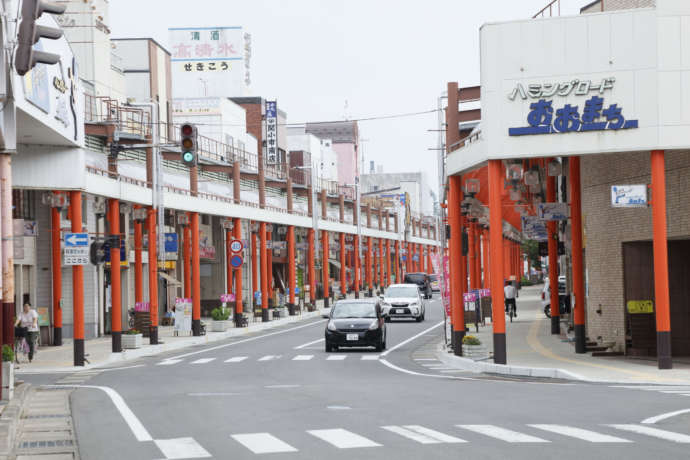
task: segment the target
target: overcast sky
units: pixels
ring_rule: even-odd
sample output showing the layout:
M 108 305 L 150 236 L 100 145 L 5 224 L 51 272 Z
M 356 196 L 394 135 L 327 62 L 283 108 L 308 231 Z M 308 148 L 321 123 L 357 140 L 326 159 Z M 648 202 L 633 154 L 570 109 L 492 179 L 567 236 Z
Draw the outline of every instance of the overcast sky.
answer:
M 449 81 L 458 81 L 460 86 L 479 84 L 479 28 L 483 23 L 529 18 L 547 4 L 549 0 L 199 0 L 110 0 L 112 38 L 151 37 L 168 47 L 168 27 L 242 26 L 252 34 L 252 95 L 278 99 L 278 106 L 287 112 L 289 123 L 356 118 L 423 111 L 436 108 L 438 97 Z M 434 191 L 437 187 L 436 152 L 437 133 L 427 131 L 438 127 L 436 113 L 413 117 L 360 123 L 362 146 L 367 168 L 370 160 L 382 165 L 385 172 L 425 171 Z M 575 14 L 590 0 L 561 0 L 561 14 Z

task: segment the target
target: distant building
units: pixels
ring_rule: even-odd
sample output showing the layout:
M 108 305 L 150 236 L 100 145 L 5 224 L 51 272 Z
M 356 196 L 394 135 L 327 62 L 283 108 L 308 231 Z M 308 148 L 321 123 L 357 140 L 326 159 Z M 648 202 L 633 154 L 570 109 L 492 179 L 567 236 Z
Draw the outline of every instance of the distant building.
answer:
M 358 144 L 359 140 L 358 126 L 356 121 L 343 121 L 341 122 L 311 123 L 307 123 L 305 127 L 305 132 L 314 135 L 323 140 L 331 140 L 333 149 L 336 153 L 337 157 L 337 179 L 340 185 L 353 184 L 359 172 L 358 164 L 359 152 Z
M 334 181 L 338 181 L 338 157 L 336 152 L 333 148 L 332 139 L 321 139 L 312 134 L 305 133 L 304 127 L 291 127 L 287 129 L 288 143 L 288 147 L 290 154 L 290 163 L 291 167 L 298 167 L 307 166 L 313 164 L 316 169 L 317 175 L 325 180 Z
M 433 210 L 433 201 L 431 190 L 422 172 L 411 172 L 409 173 L 383 173 L 365 174 L 361 175 L 361 194 L 380 191 L 380 194 L 370 195 L 386 198 L 386 195 L 404 194 L 409 193 L 410 211 L 414 213 L 431 213 Z

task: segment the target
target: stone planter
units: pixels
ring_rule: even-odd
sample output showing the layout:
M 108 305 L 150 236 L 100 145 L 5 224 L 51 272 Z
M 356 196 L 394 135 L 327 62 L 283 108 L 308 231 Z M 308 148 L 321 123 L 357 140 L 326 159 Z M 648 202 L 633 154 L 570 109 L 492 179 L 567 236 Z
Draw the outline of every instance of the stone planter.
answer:
M 211 331 L 214 332 L 224 332 L 230 327 L 231 321 L 232 320 L 226 320 L 216 321 L 215 319 L 212 323 Z
M 287 308 L 283 307 L 279 307 L 281 308 L 275 308 L 273 311 L 273 317 L 276 318 L 284 318 L 288 316 L 288 313 Z
M 463 344 L 462 347 L 463 353 L 463 357 L 475 360 L 485 359 L 488 358 L 488 351 L 484 345 L 467 345 Z
M 143 334 L 122 334 L 122 345 L 123 349 L 132 349 L 141 348 L 143 343 Z
M 2 401 L 9 401 L 13 396 L 15 378 L 14 373 L 14 362 L 2 362 Z

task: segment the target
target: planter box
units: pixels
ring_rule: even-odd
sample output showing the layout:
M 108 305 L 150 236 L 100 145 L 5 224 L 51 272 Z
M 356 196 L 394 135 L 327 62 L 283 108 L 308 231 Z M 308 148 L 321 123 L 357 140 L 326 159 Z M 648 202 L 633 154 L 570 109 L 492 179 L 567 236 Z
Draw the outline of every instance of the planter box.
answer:
M 141 348 L 143 344 L 143 334 L 122 334 L 122 345 L 123 349 L 132 349 Z
M 2 362 L 2 401 L 9 401 L 13 396 L 15 378 L 14 373 L 14 362 Z
M 218 321 L 214 320 L 212 323 L 211 330 L 213 332 L 224 332 L 229 328 L 231 324 L 231 320 L 226 320 Z
M 276 318 L 284 318 L 288 316 L 288 312 L 286 308 L 284 307 L 280 307 L 282 308 L 277 308 L 273 310 L 273 317 Z
M 463 356 L 471 359 L 476 360 L 488 358 L 488 351 L 484 345 L 467 345 L 463 344 L 462 347 L 463 352 Z

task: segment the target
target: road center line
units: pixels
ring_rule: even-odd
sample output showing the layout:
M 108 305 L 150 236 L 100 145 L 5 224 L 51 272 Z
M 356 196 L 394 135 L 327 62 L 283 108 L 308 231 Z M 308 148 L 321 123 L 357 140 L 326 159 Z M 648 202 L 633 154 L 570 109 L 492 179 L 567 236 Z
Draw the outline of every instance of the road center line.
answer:
M 256 340 L 293 331 L 296 330 L 316 325 L 321 324 L 327 320 L 318 320 L 318 321 L 284 330 L 277 331 L 233 342 L 225 344 L 207 348 L 200 350 L 179 355 L 172 357 L 166 359 L 169 360 L 177 359 L 206 352 L 224 348 L 231 346 Z
M 387 355 L 393 351 L 401 347 L 414 340 L 436 328 L 437 328 L 445 323 L 442 321 L 438 323 L 413 336 L 398 344 L 390 348 L 386 351 L 380 354 L 382 357 Z
M 321 342 L 325 340 L 325 338 L 321 338 L 316 340 L 294 347 L 294 349 L 301 349 L 314 344 Z

